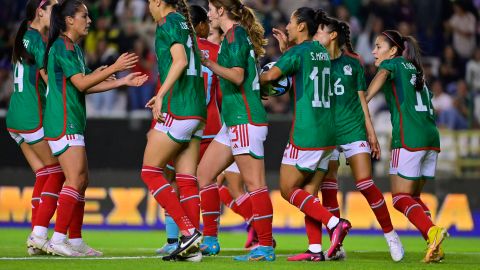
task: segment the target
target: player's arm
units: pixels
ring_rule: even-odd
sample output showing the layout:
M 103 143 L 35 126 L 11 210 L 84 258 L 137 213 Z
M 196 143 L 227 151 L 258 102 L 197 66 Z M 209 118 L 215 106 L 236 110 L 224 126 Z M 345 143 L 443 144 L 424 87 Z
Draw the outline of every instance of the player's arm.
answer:
M 188 64 L 187 57 L 185 49 L 183 45 L 179 43 L 175 43 L 170 47 L 170 51 L 172 58 L 172 63 L 168 72 L 167 76 L 158 91 L 157 96 L 162 99 L 165 96 L 169 89 L 171 89 L 175 83 L 179 78 L 182 74 L 186 68 Z
M 132 86 L 137 87 L 142 85 L 148 80 L 148 76 L 145 74 L 140 73 L 142 72 L 136 72 L 126 75 L 128 76 L 123 77 L 120 79 L 106 80 L 86 90 L 86 93 L 89 94 L 103 92 L 123 86 Z
M 366 131 L 367 133 L 368 141 L 372 150 L 372 157 L 377 159 L 378 160 L 379 160 L 381 155 L 381 151 L 376 134 L 369 112 L 369 111 L 364 91 L 358 91 L 358 93 L 360 100 L 362 108 L 364 114 Z
M 239 86 L 243 83 L 244 79 L 244 68 L 238 67 L 234 67 L 230 68 L 224 67 L 215 62 L 205 58 L 205 59 L 202 60 L 202 64 L 206 67 L 208 68 L 218 76 L 219 76 L 229 81 L 230 81 L 236 85 Z
M 378 93 L 386 81 L 390 73 L 388 70 L 384 69 L 380 69 L 375 76 L 369 86 L 367 90 L 367 92 L 366 99 L 367 103 Z
M 78 73 L 70 77 L 72 83 L 79 91 L 83 92 L 87 92 L 91 88 L 109 78 L 114 73 L 128 69 L 133 68 L 138 61 L 138 56 L 132 53 L 123 53 L 117 60 L 114 64 L 100 71 L 88 74 Z
M 282 76 L 282 72 L 279 67 L 273 66 L 271 69 L 266 72 L 262 73 L 260 76 L 260 84 L 263 85 L 264 85 L 272 81 L 274 81 L 278 79 Z

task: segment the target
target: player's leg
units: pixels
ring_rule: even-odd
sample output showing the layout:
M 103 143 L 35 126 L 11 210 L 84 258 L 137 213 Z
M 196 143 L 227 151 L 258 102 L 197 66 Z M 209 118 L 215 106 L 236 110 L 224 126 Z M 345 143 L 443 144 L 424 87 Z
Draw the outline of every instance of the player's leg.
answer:
M 218 220 L 220 216 L 220 198 L 218 186 L 216 182 L 217 176 L 229 166 L 233 161 L 232 152 L 228 143 L 228 138 L 222 140 L 223 136 L 220 132 L 212 143 L 211 142 L 198 166 L 197 173 L 200 189 L 201 205 L 201 209 L 204 227 L 203 232 L 204 236 L 204 240 L 201 248 L 204 255 L 216 255 L 220 250 L 220 246 L 218 242 Z
M 351 168 L 353 176 L 355 180 L 357 189 L 360 191 L 367 201 L 375 215 L 384 233 L 384 236 L 388 244 L 391 256 L 394 261 L 399 261 L 403 259 L 404 255 L 404 251 L 403 246 L 398 235 L 394 230 L 386 204 L 383 195 L 374 182 L 372 178 L 372 170 L 371 159 L 369 148 L 366 152 L 355 151 L 354 146 L 346 149 L 345 153 Z M 366 149 L 364 148 L 358 148 L 356 149 Z M 363 143 L 367 146 L 366 142 Z
M 332 154 L 331 158 L 328 165 L 328 171 L 321 185 L 322 202 L 323 206 L 331 212 L 335 216 L 339 218 L 340 216 L 340 211 L 338 202 L 337 197 L 338 186 L 337 179 L 337 174 L 339 166 L 339 159 L 340 153 L 336 148 Z
M 308 249 L 304 252 L 287 258 L 288 261 L 324 261 L 325 259 L 324 253 L 322 251 L 322 223 L 315 220 L 307 215 L 304 216 L 306 232 L 308 239 Z M 316 198 L 318 197 L 318 191 L 322 182 L 321 174 L 314 174 L 310 176 L 310 179 L 306 179 L 307 182 L 302 189 L 311 194 Z
M 163 174 L 163 167 L 178 153 L 184 144 L 175 141 L 169 137 L 168 132 L 161 131 L 156 129 L 149 132 L 148 139 L 144 155 L 142 173 L 141 172 L 142 179 L 156 200 L 171 216 L 179 227 L 182 235 L 181 242 L 177 251 L 174 255 L 177 253 L 185 253 L 189 250 L 198 246 L 201 240 L 201 234 L 196 230 L 194 225 L 188 218 L 171 186 L 165 178 Z M 156 127 L 163 125 L 157 123 Z

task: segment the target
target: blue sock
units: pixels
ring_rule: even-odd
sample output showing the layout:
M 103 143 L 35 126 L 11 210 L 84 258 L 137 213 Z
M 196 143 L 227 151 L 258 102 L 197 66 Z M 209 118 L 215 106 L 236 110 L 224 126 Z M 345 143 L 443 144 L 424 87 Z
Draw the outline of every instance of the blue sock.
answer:
M 170 239 L 178 239 L 179 233 L 179 228 L 173 219 L 173 218 L 168 215 L 165 215 L 165 222 L 167 238 Z

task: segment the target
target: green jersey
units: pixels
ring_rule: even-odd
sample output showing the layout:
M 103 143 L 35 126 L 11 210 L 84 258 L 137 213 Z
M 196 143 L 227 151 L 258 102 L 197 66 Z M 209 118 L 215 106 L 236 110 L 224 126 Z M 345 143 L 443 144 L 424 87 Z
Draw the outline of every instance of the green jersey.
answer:
M 23 37 L 23 44 L 27 53 L 33 57 L 34 63 L 30 64 L 25 61 L 15 63 L 13 72 L 14 76 L 14 90 L 10 100 L 9 107 L 6 118 L 7 128 L 9 131 L 19 133 L 31 133 L 39 130 L 42 126 L 42 117 L 45 106 L 45 101 L 46 85 L 41 76 L 39 70 L 43 69 L 43 58 L 45 50 L 45 44 L 40 33 L 33 28 L 29 28 L 25 33 Z
M 48 79 L 47 102 L 45 113 L 44 122 L 45 136 L 47 140 L 57 140 L 65 135 L 84 134 L 86 123 L 86 117 L 85 96 L 84 92 L 80 92 L 72 83 L 70 79 L 72 76 L 80 73 L 87 74 L 91 71 L 86 67 L 82 51 L 78 45 L 73 43 L 68 37 L 60 36 L 51 46 L 48 56 L 48 64 L 47 68 L 48 74 Z
M 336 142 L 337 145 L 343 145 L 358 141 L 366 141 L 366 136 L 365 119 L 359 96 L 358 91 L 366 91 L 366 86 L 363 68 L 358 59 L 350 55 L 344 54 L 338 58 L 331 60 L 332 70 L 332 86 L 335 97 L 335 112 Z
M 161 84 L 165 81 L 172 65 L 172 56 L 170 52 L 171 47 L 177 43 L 183 45 L 187 56 L 188 66 L 182 73 L 173 86 L 163 98 L 162 111 L 168 113 L 178 119 L 199 119 L 205 121 L 206 117 L 205 92 L 200 58 L 194 49 L 198 47 L 195 40 L 190 37 L 187 23 L 184 17 L 180 13 L 173 12 L 167 15 L 162 22 L 157 26 L 156 30 L 155 49 L 157 58 L 158 68 Z
M 222 93 L 222 109 L 221 114 L 227 126 L 231 126 L 249 123 L 253 125 L 267 125 L 266 112 L 261 101 L 259 79 L 256 60 L 254 50 L 246 31 L 242 26 L 234 25 L 226 34 L 222 42 L 218 56 L 218 64 L 227 68 L 239 67 L 244 69 L 244 80 L 240 86 L 235 85 L 234 83 L 226 79 L 220 77 L 220 86 Z
M 435 123 L 435 118 L 431 100 L 431 94 L 426 86 L 421 91 L 417 91 L 414 86 L 415 81 L 417 74 L 417 69 L 413 64 L 402 57 L 398 57 L 381 62 L 379 69 L 384 69 L 390 72 L 387 80 L 382 89 L 384 91 L 391 115 L 392 131 L 392 149 L 399 148 L 404 148 L 410 151 L 429 150 L 433 150 L 440 151 L 439 133 Z
M 290 143 L 302 150 L 311 150 L 334 149 L 335 145 L 334 99 L 330 99 L 331 93 L 331 83 L 330 79 L 331 69 L 331 65 L 328 53 L 324 47 L 317 41 L 306 41 L 291 48 L 282 55 L 275 65 L 280 69 L 283 75 L 293 76 L 293 89 L 290 93 L 294 116 L 292 127 L 290 134 Z

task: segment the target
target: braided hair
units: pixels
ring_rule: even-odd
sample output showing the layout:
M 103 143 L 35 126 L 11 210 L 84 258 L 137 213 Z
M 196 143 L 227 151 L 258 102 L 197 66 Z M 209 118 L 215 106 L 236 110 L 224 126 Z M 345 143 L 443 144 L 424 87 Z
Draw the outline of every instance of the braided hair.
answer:
M 358 55 L 354 50 L 352 44 L 350 36 L 350 27 L 346 22 L 330 17 L 321 17 L 320 20 L 319 24 L 328 28 L 329 32 L 337 32 L 337 39 L 338 45 L 340 49 L 346 49 L 349 53 L 354 55 Z

